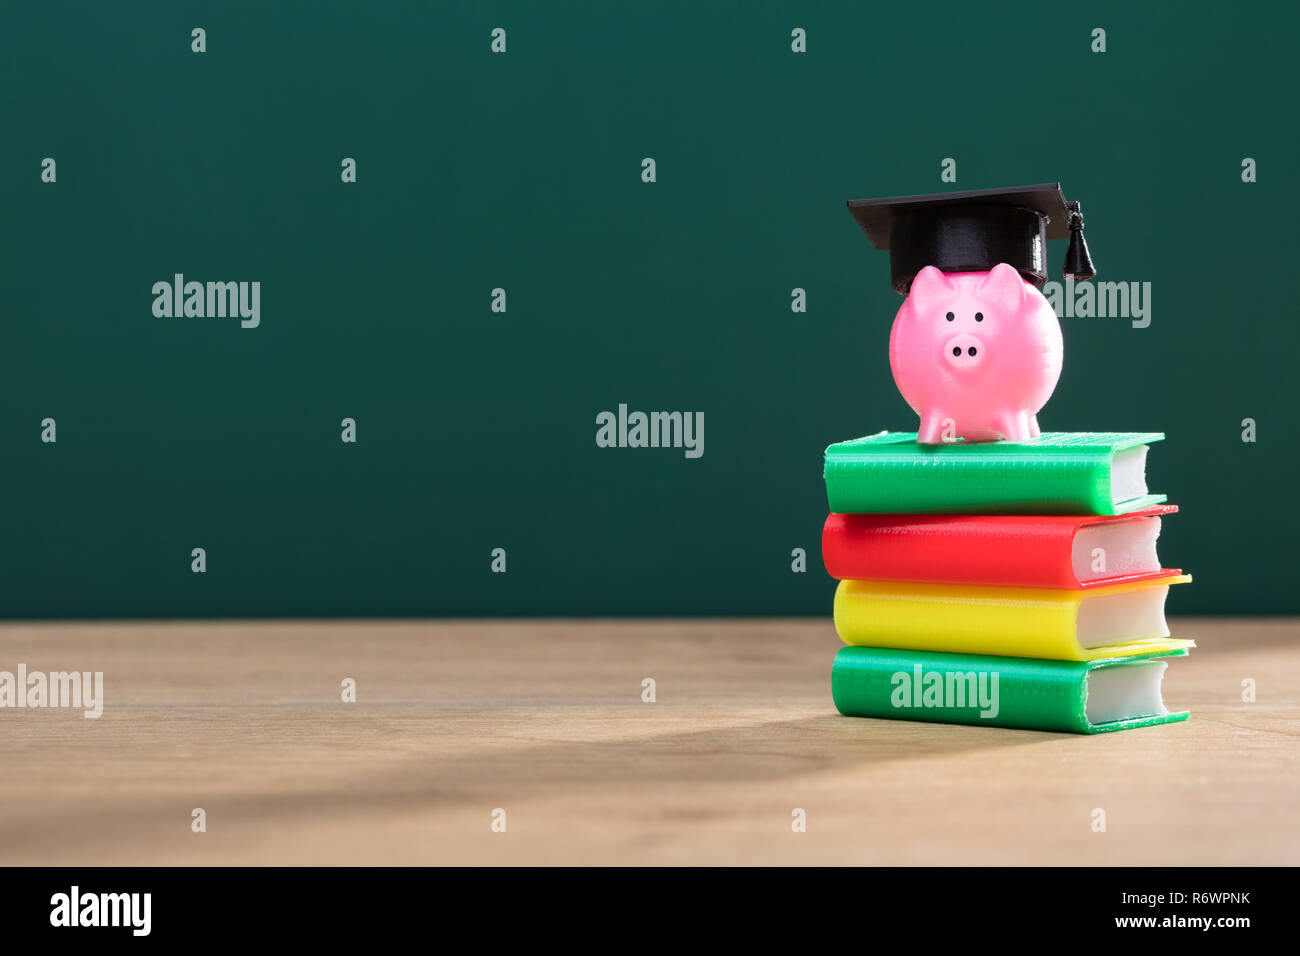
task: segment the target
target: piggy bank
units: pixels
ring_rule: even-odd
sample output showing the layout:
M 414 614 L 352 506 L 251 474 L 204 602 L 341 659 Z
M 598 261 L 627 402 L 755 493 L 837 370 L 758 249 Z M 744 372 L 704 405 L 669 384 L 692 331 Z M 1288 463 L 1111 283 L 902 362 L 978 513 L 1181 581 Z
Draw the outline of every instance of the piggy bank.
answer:
M 1054 390 L 1062 369 L 1063 343 L 1059 321 L 1046 298 L 1011 266 L 1001 262 L 990 271 L 946 274 L 928 265 L 917 274 L 892 326 L 890 341 L 890 364 L 896 384 L 905 400 L 920 417 L 917 442 L 933 445 L 953 441 L 1026 440 L 1040 436 L 1036 415 Z

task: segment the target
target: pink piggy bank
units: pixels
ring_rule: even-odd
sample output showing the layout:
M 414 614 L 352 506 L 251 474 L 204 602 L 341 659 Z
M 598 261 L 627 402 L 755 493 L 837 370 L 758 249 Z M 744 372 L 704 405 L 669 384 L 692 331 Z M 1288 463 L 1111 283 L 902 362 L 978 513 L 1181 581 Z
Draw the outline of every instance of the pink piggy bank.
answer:
M 903 399 L 920 415 L 918 443 L 937 444 L 958 440 L 983 441 L 1002 439 L 1021 441 L 1040 436 L 1036 415 L 1054 390 L 1062 369 L 1063 341 L 1058 319 L 1044 296 L 1011 266 L 1001 262 L 990 271 L 946 274 L 928 265 L 917 274 L 893 324 L 890 340 L 890 365 Z

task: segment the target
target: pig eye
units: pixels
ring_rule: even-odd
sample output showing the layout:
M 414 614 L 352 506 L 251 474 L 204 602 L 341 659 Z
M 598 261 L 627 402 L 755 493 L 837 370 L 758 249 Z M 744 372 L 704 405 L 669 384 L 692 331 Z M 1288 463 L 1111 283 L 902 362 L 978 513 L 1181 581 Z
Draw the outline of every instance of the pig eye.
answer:
M 953 312 L 947 312 L 946 315 L 946 320 L 950 322 L 955 320 L 955 316 Z
M 976 322 L 982 322 L 984 317 L 983 312 L 977 312 L 974 317 Z

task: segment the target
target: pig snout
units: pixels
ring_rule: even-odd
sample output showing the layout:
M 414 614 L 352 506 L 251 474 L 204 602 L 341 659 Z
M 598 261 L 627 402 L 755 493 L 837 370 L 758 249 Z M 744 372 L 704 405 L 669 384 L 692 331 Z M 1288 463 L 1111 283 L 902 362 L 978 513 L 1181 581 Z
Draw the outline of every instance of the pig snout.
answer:
M 943 357 L 950 367 L 960 370 L 967 370 L 977 368 L 986 360 L 987 350 L 983 341 L 973 335 L 967 334 L 959 334 L 947 340 L 942 349 Z

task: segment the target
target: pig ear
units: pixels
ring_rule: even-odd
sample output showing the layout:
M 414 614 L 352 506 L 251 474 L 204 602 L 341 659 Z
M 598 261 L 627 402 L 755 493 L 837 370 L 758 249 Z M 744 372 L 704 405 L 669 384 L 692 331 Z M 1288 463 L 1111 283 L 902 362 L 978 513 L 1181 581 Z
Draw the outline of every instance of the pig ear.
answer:
M 926 309 L 953 295 L 956 290 L 954 283 L 936 267 L 927 265 L 919 271 L 913 280 L 909 293 L 909 298 L 918 308 Z
M 974 293 L 978 299 L 995 304 L 1008 311 L 1014 311 L 1020 307 L 1025 297 L 1025 283 L 1015 268 L 1006 263 L 998 263 L 989 273 Z

